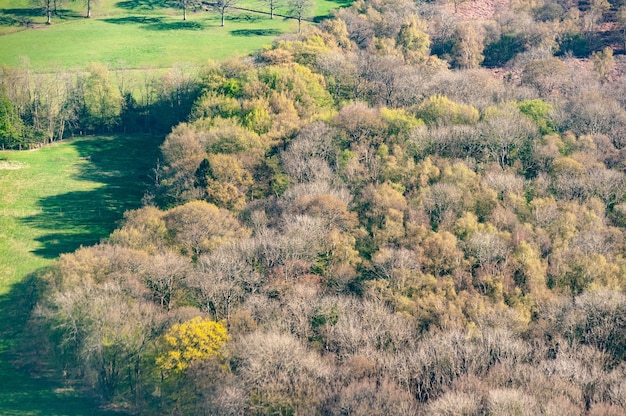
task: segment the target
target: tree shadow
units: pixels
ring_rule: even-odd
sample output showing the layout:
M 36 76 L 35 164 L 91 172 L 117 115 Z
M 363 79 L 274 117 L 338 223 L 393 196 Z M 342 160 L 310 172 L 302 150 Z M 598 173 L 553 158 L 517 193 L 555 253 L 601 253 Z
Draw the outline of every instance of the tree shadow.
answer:
M 162 17 L 135 16 L 125 16 L 127 17 L 111 18 L 106 18 L 102 20 L 108 23 L 116 24 L 120 25 L 137 24 L 158 24 L 162 22 Z
M 36 338 L 33 332 L 28 329 L 28 324 L 38 299 L 38 285 L 40 280 L 37 274 L 31 274 L 18 283 L 14 284 L 7 293 L 0 295 L 0 367 L 0 376 L 3 381 L 0 385 L 0 414 L 5 415 L 83 416 L 87 415 L 104 416 L 123 415 L 118 412 L 105 411 L 100 408 L 97 401 L 70 385 L 64 385 L 56 371 L 37 355 L 39 348 L 31 348 L 42 344 L 41 339 Z
M 229 32 L 234 36 L 241 36 L 245 37 L 256 36 L 276 36 L 282 34 L 282 31 L 275 29 L 240 29 L 238 30 L 233 30 Z
M 44 14 L 41 8 L 4 8 L 0 9 L 0 13 L 16 17 L 36 17 L 43 16 Z
M 250 13 L 238 13 L 240 14 L 228 16 L 227 19 L 228 21 L 237 22 L 254 23 L 262 20 L 263 18 L 261 16 L 249 14 Z
M 126 16 L 128 17 L 108 18 L 102 20 L 108 23 L 122 25 L 141 25 L 142 28 L 146 30 L 160 31 L 179 30 L 203 30 L 204 26 L 202 23 L 194 21 L 164 21 L 164 17 L 133 16 Z
M 124 1 L 116 2 L 115 6 L 127 10 L 154 10 L 160 8 L 166 8 L 170 6 L 168 0 L 128 0 Z
M 117 226 L 125 211 L 139 207 L 144 193 L 148 186 L 151 169 L 155 166 L 159 145 L 162 139 L 150 136 L 112 136 L 77 140 L 71 143 L 85 162 L 81 164 L 75 179 L 98 183 L 102 185 L 95 189 L 87 191 L 75 191 L 44 198 L 38 202 L 38 213 L 21 219 L 27 226 L 45 231 L 37 240 L 42 246 L 33 253 L 44 258 L 57 258 L 60 254 L 74 251 L 82 245 L 91 245 L 108 236 Z
M 11 16 L 4 16 L 0 15 L 0 26 L 5 26 L 3 27 L 12 26 L 27 26 L 31 23 L 29 19 L 20 18 L 16 18 Z
M 53 15 L 58 18 L 62 19 L 71 19 L 82 18 L 85 16 L 79 12 L 74 10 L 64 9 L 58 9 Z
M 159 31 L 178 30 L 202 30 L 205 28 L 201 23 L 193 21 L 182 21 L 167 22 L 163 22 L 147 25 L 144 29 L 151 30 Z

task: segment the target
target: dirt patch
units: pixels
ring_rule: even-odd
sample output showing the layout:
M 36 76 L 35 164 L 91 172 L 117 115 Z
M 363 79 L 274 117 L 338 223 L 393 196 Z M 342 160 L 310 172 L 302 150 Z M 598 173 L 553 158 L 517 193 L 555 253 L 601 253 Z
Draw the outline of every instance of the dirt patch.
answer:
M 11 161 L 4 161 L 0 160 L 0 170 L 16 170 L 21 169 L 27 166 L 27 164 L 23 162 Z

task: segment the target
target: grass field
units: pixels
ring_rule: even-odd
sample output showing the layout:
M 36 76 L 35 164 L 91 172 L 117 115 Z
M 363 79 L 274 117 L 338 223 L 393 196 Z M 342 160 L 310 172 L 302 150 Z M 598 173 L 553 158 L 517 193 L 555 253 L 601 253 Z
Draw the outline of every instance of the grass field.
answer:
M 113 230 L 124 211 L 138 206 L 148 183 L 150 169 L 154 166 L 160 139 L 149 137 L 129 137 L 116 136 L 79 139 L 28 152 L 0 152 L 0 317 L 0 415 L 75 415 L 108 414 L 94 409 L 94 403 L 44 377 L 35 378 L 13 367 L 16 349 L 20 345 L 22 330 L 34 302 L 30 276 L 37 270 L 48 265 L 62 253 L 73 251 L 81 245 L 93 244 L 105 237 Z
M 297 21 L 278 18 L 270 19 L 268 15 L 234 10 L 228 12 L 225 26 L 221 28 L 219 14 L 212 11 L 200 11 L 188 14 L 188 21 L 182 21 L 182 11 L 164 7 L 162 0 L 145 0 L 129 1 L 101 0 L 93 5 L 93 19 L 84 19 L 85 10 L 82 2 L 63 2 L 58 16 L 53 16 L 52 25 L 45 25 L 45 19 L 40 10 L 32 8 L 27 0 L 0 0 L 0 64 L 15 66 L 27 59 L 35 71 L 49 71 L 58 68 L 70 68 L 81 67 L 90 62 L 104 62 L 112 69 L 121 67 L 134 68 L 156 67 L 164 68 L 179 64 L 201 64 L 210 59 L 220 59 L 231 56 L 242 56 L 271 43 L 277 35 L 297 32 Z M 316 0 L 312 16 L 320 17 L 330 14 L 331 10 L 349 4 L 344 0 Z M 241 0 L 238 6 L 267 12 L 268 7 L 257 0 Z

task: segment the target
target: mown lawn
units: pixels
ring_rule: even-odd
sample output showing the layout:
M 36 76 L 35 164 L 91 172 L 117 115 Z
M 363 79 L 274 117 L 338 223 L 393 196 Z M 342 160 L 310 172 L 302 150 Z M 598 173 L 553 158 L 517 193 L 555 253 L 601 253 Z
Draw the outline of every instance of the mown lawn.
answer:
M 44 374 L 15 368 L 15 362 L 20 361 L 23 329 L 36 298 L 31 278 L 36 271 L 51 264 L 60 254 L 73 251 L 80 246 L 97 243 L 114 229 L 126 210 L 138 207 L 150 178 L 150 169 L 154 166 L 160 138 L 149 137 L 109 136 L 79 139 L 32 151 L 18 152 L 0 152 L 0 317 L 0 415 L 76 415 L 109 414 L 98 410 L 96 404 Z

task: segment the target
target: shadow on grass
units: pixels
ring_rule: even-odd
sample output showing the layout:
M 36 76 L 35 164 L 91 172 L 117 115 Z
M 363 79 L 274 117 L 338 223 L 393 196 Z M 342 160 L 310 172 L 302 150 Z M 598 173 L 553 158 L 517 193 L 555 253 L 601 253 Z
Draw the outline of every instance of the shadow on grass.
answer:
M 319 23 L 324 20 L 332 18 L 332 15 L 326 15 L 322 16 L 316 16 L 311 20 L 315 23 Z
M 128 17 L 110 18 L 101 19 L 108 23 L 123 25 L 136 24 L 158 24 L 162 22 L 162 17 L 135 16 L 126 16 Z
M 5 9 L 0 9 L 0 13 L 16 17 L 37 17 L 46 15 L 44 14 L 41 8 L 3 8 Z
M 46 231 L 38 240 L 42 247 L 34 253 L 45 258 L 55 258 L 64 253 L 74 251 L 82 245 L 92 245 L 106 237 L 115 229 L 126 210 L 138 208 L 150 179 L 150 171 L 155 165 L 158 149 L 161 139 L 149 136 L 110 136 L 77 140 L 71 144 L 84 160 L 80 167 L 77 179 L 98 183 L 102 185 L 94 190 L 69 192 L 45 198 L 38 202 L 39 213 L 25 218 L 21 220 L 30 227 Z
M 180 21 L 168 22 L 163 22 L 147 25 L 145 28 L 149 30 L 161 31 L 176 30 L 203 30 L 204 26 L 198 22 L 188 21 L 184 21 Z
M 276 36 L 282 34 L 282 31 L 275 29 L 240 29 L 238 30 L 233 30 L 229 32 L 234 36 L 241 36 L 245 37 L 256 36 Z
M 42 341 L 35 339 L 28 339 L 26 325 L 37 300 L 37 276 L 31 275 L 11 287 L 9 292 L 0 296 L 0 368 L 0 415 L 85 416 L 87 415 L 104 416 L 122 415 L 118 413 L 101 410 L 96 401 L 83 395 L 69 386 L 61 385 L 59 376 L 55 377 L 55 372 L 43 365 L 28 365 L 36 352 L 24 347 L 30 345 L 36 345 Z
M 333 0 L 333 4 L 334 2 L 338 8 L 342 8 L 351 6 L 353 4 L 354 0 Z
M 256 15 L 251 14 L 247 13 L 240 13 L 236 15 L 228 16 L 227 19 L 228 21 L 237 22 L 254 23 L 262 20 L 266 18 Z
M 0 15 L 0 26 L 18 26 L 27 25 L 29 21 L 28 19 L 20 19 L 10 16 L 4 16 Z
M 169 7 L 168 0 L 128 0 L 124 1 L 116 2 L 115 6 L 127 10 L 154 10 L 160 8 L 164 8 Z
M 57 12 L 53 14 L 53 16 L 62 19 L 70 19 L 83 18 L 85 17 L 83 13 L 74 10 L 64 9 L 58 9 Z
M 108 23 L 122 25 L 141 25 L 142 28 L 148 30 L 160 31 L 177 30 L 203 30 L 204 27 L 201 23 L 193 21 L 171 21 L 167 22 L 161 17 L 133 16 L 126 16 L 128 17 L 108 18 L 102 20 Z

